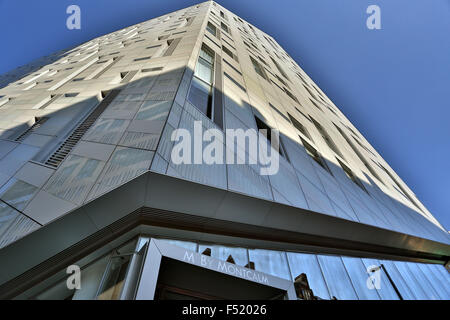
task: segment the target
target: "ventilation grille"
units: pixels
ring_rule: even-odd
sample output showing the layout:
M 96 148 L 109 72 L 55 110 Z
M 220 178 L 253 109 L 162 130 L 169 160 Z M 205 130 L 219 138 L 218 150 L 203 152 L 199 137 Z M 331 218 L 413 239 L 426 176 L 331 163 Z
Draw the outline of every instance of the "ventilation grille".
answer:
M 62 144 L 58 148 L 48 159 L 45 164 L 55 168 L 57 168 L 59 165 L 66 157 L 82 137 L 103 112 L 112 101 L 118 94 L 121 90 L 112 90 L 98 105 L 78 126 Z
M 47 117 L 43 117 L 41 118 L 35 118 L 35 123 L 20 135 L 14 140 L 17 141 L 22 141 L 27 137 L 34 131 L 40 127 L 49 119 Z

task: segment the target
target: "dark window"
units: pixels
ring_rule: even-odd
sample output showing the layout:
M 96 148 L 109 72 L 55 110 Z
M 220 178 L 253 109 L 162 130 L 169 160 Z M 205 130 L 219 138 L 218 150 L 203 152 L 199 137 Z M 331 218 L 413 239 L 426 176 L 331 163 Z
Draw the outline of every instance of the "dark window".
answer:
M 350 168 L 348 167 L 338 159 L 336 158 L 342 168 L 349 179 L 351 180 L 359 187 L 364 191 L 367 193 L 367 191 L 361 182 L 354 174 Z
M 141 70 L 141 72 L 146 73 L 144 72 L 148 72 L 159 71 L 163 69 L 163 67 L 155 67 L 151 68 L 146 68 Z
M 288 117 L 287 117 L 277 108 L 269 102 L 270 107 L 275 111 L 282 117 L 286 120 L 289 121 Z
M 305 148 L 306 153 L 318 164 L 327 171 L 331 174 L 332 174 L 329 168 L 326 164 L 322 157 L 316 149 L 302 138 L 300 137 L 302 143 Z
M 240 75 L 242 76 L 242 74 L 239 70 L 226 60 L 224 59 L 222 60 L 236 72 Z
M 284 92 L 292 99 L 298 103 L 300 102 L 298 100 L 288 89 L 284 88 L 283 88 Z
M 143 57 L 134 59 L 134 61 L 138 61 L 147 60 L 151 58 L 151 56 L 146 56 L 148 57 Z
M 319 132 L 326 143 L 329 147 L 331 149 L 342 158 L 344 158 L 342 154 L 337 147 L 334 142 L 329 135 L 325 130 L 318 122 L 313 119 L 311 119 L 313 123 Z
M 310 135 L 306 128 L 296 119 L 293 117 L 288 113 L 288 115 L 292 123 L 296 129 L 311 140 L 312 140 Z
M 215 55 L 213 50 L 209 49 L 204 43 L 200 51 L 200 52 L 192 81 L 188 99 L 193 105 L 211 119 L 212 119 L 212 108 L 213 92 L 212 88 L 214 75 L 214 59 Z
M 234 55 L 233 54 L 231 50 L 224 46 L 222 46 L 222 50 L 228 55 L 233 58 Z
M 355 153 L 360 159 L 372 175 L 374 177 L 379 181 L 382 182 L 381 178 L 379 176 L 375 171 L 369 164 L 361 153 L 357 148 L 352 142 L 348 136 L 335 124 L 334 125 L 340 133 L 342 136 L 347 142 Z
M 224 31 L 229 33 L 229 29 L 227 25 L 222 22 L 221 25 L 222 30 L 224 30 Z
M 217 32 L 217 29 L 212 23 L 208 22 L 207 25 L 206 30 L 212 34 L 214 36 L 216 36 Z
M 255 59 L 250 56 L 250 58 L 255 70 L 257 73 L 258 74 L 266 80 L 268 80 L 268 78 L 263 68 L 259 63 L 259 62 L 255 60 Z
M 234 55 L 232 51 L 225 46 L 222 46 L 222 49 L 224 53 L 225 53 L 236 61 L 238 61 L 238 59 L 236 55 Z
M 289 78 L 285 72 L 279 64 L 271 57 L 270 57 L 274 64 L 277 68 L 279 71 L 283 76 L 284 77 L 289 80 Z
M 156 44 L 158 45 L 154 45 L 147 47 L 146 48 L 146 49 L 150 49 L 159 47 L 162 45 L 160 44 Z
M 272 129 L 265 123 L 257 117 L 255 115 L 255 119 L 258 130 L 272 145 Z M 284 150 L 283 143 L 282 145 L 281 137 L 279 137 L 278 145 L 279 145 L 278 151 L 280 155 L 287 159 L 288 161 L 287 155 Z
M 67 93 L 63 96 L 68 97 L 74 97 L 78 95 L 80 93 L 76 92 L 72 92 L 74 93 Z
M 243 86 L 227 73 L 225 72 L 224 71 L 224 75 L 230 80 L 237 86 L 242 90 L 245 92 L 246 92 L 246 90 Z

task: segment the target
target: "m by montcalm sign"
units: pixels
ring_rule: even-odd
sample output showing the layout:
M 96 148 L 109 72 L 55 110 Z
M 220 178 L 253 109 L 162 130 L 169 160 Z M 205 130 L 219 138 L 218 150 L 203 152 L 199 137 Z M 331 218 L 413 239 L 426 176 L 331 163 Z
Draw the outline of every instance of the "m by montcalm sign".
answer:
M 267 285 L 269 285 L 269 281 L 268 277 L 264 274 L 247 268 L 238 266 L 227 262 L 218 260 L 205 255 L 201 255 L 195 254 L 192 251 L 186 250 L 183 257 L 183 261 L 206 268 L 233 276 Z

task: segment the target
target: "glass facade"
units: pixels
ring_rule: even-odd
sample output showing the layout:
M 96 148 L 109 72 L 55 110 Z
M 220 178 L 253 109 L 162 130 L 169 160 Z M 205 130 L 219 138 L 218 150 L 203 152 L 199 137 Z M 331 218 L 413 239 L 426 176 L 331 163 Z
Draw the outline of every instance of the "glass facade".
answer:
M 450 277 L 442 265 L 436 265 L 396 261 L 381 261 L 373 259 L 306 253 L 240 247 L 209 243 L 162 238 L 156 238 L 160 241 L 240 266 L 293 282 L 300 278 L 306 280 L 316 299 L 361 300 L 435 299 L 450 299 L 450 289 L 443 283 L 448 283 Z M 66 275 L 32 298 L 39 299 L 92 299 L 105 300 L 132 299 L 137 289 L 139 276 L 147 253 L 145 253 L 152 237 L 140 236 L 98 258 L 82 267 L 82 285 L 80 290 L 68 290 L 65 284 Z M 435 283 L 434 278 L 443 276 L 442 280 Z M 401 291 L 400 296 L 395 290 Z
M 214 74 L 214 52 L 205 45 L 202 45 L 192 81 L 188 99 L 192 104 L 208 117 L 212 119 L 212 90 Z

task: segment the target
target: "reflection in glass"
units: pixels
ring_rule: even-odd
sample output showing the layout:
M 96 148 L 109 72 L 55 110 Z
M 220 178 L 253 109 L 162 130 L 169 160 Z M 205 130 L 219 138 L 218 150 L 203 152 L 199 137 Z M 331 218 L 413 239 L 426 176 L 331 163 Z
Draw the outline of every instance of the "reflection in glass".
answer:
M 178 246 L 192 251 L 197 251 L 197 244 L 193 242 L 183 241 L 179 240 L 165 239 L 157 239 L 160 241 L 166 242 L 166 243 Z
M 171 101 L 145 101 L 142 105 L 136 117 L 137 120 L 164 120 L 168 114 L 171 105 Z
M 253 262 L 255 266 L 255 270 L 270 274 L 285 279 L 292 280 L 289 271 L 285 252 L 277 251 L 266 250 L 256 249 L 249 249 L 249 260 Z
M 50 179 L 45 186 L 44 189 L 50 193 L 60 198 L 77 203 L 81 203 L 89 191 L 91 187 L 100 173 L 103 166 L 104 162 L 98 160 L 72 155 L 67 157 L 60 167 Z
M 356 294 L 346 270 L 341 259 L 341 257 L 337 256 L 317 255 L 320 266 L 331 295 L 335 297 L 340 300 L 359 300 Z
M 27 183 L 20 180 L 17 180 L 13 178 L 6 183 L 0 190 L 0 199 L 4 201 L 13 207 L 19 210 L 23 210 L 28 202 L 33 196 L 37 190 L 37 187 Z
M 106 276 L 99 291 L 97 298 L 99 300 L 119 300 L 121 292 L 123 287 L 126 274 L 129 264 L 131 255 L 126 256 L 120 256 L 111 258 L 108 268 Z
M 247 251 L 245 248 L 232 247 L 228 247 L 217 245 L 213 245 L 203 244 L 199 246 L 199 252 L 201 253 L 207 248 L 211 248 L 211 257 L 221 260 L 225 261 L 229 258 L 230 254 L 236 265 L 244 266 L 248 264 L 248 260 Z
M 12 208 L 5 203 L 0 200 L 0 249 L 11 243 L 21 238 L 32 231 L 38 228 L 39 226 L 37 223 Z
M 287 255 L 291 272 L 292 272 L 292 278 L 294 279 L 302 273 L 306 274 L 308 282 L 310 287 L 313 291 L 314 295 L 320 298 L 325 299 L 331 299 L 326 285 L 319 265 L 317 260 L 316 255 L 312 254 L 294 253 L 288 251 Z

